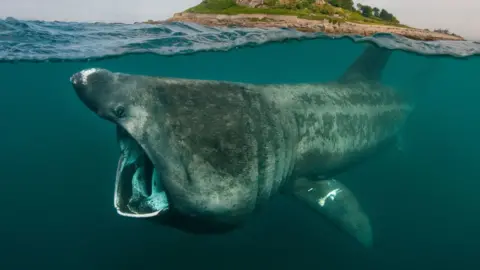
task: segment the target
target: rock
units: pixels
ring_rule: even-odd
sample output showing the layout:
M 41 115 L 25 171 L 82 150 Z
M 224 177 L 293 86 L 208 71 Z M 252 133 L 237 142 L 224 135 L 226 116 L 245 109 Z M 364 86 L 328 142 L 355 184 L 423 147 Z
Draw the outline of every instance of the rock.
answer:
M 254 27 L 267 27 L 294 28 L 301 31 L 310 32 L 315 32 L 320 31 L 325 33 L 342 34 L 340 35 L 351 34 L 367 36 L 377 33 L 390 33 L 404 36 L 411 39 L 420 40 L 465 40 L 461 37 L 447 35 L 442 33 L 430 32 L 423 30 L 411 28 L 406 28 L 395 26 L 391 26 L 371 24 L 361 24 L 352 22 L 332 23 L 328 19 L 320 20 L 311 20 L 299 18 L 297 16 L 287 15 L 251 14 L 224 15 L 216 14 L 199 14 L 186 12 L 177 14 L 172 18 L 168 19 L 166 22 L 180 21 L 181 22 L 190 22 L 212 26 L 231 26 Z M 162 23 L 160 22 L 148 22 L 151 23 Z
M 316 0 L 315 3 L 315 5 L 320 6 L 324 5 L 325 3 L 326 5 L 326 1 L 324 0 Z
M 251 7 L 253 8 L 258 7 L 264 4 L 264 0 L 236 0 L 236 4 L 242 6 L 246 6 Z
M 282 5 L 288 5 L 293 4 L 298 0 L 279 0 L 279 3 Z

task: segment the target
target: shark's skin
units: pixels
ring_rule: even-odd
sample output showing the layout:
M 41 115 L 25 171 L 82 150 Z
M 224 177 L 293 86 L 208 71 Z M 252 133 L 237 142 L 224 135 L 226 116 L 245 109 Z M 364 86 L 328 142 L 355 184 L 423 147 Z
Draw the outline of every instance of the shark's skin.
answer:
M 126 216 L 151 218 L 158 217 L 172 226 L 183 227 L 189 223 L 189 229 L 210 228 L 209 232 L 215 232 L 223 228 L 234 228 L 244 223 L 253 212 L 277 193 L 292 194 L 334 221 L 367 246 L 371 244 L 370 224 L 350 191 L 331 178 L 367 158 L 394 139 L 412 108 L 398 93 L 378 82 L 379 74 L 390 54 L 373 47 L 365 52 L 342 78 L 331 83 L 257 85 L 228 82 L 163 78 L 115 73 L 102 69 L 87 69 L 73 75 L 70 80 L 77 94 L 84 104 L 99 116 L 116 124 L 122 152 L 119 165 L 115 195 L 115 205 L 119 213 Z M 144 150 L 154 168 L 143 174 L 147 167 L 136 161 Z M 132 176 L 136 168 L 140 168 L 142 177 Z M 372 64 L 371 56 L 378 53 L 375 59 L 384 59 Z M 327 208 L 332 201 L 335 208 Z M 146 179 L 153 175 L 153 180 Z

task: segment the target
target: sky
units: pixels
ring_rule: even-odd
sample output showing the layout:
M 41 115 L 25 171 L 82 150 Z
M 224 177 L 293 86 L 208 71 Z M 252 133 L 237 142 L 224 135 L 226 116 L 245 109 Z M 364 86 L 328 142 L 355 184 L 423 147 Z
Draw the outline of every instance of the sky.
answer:
M 0 0 L 0 19 L 8 16 L 23 19 L 78 21 L 127 22 L 144 21 L 149 19 L 160 20 L 170 17 L 173 13 L 182 11 L 202 1 L 200 0 Z M 480 40 L 480 0 L 362 0 L 357 2 L 384 8 L 395 15 L 402 23 L 419 28 L 446 28 L 469 39 Z

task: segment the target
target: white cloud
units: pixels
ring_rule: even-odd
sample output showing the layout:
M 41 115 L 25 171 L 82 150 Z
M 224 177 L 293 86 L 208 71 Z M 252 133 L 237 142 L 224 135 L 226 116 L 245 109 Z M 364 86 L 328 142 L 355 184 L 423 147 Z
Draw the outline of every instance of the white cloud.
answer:
M 70 21 L 91 21 L 124 22 L 144 21 L 150 19 L 160 20 L 165 19 L 175 13 L 199 3 L 202 0 L 1 0 L 0 17 L 12 16 L 21 19 L 59 20 Z M 373 0 L 354 1 L 387 9 L 403 22 L 412 26 L 422 28 L 447 28 L 454 32 L 470 38 L 480 39 L 480 17 L 478 13 L 480 9 L 480 0 Z

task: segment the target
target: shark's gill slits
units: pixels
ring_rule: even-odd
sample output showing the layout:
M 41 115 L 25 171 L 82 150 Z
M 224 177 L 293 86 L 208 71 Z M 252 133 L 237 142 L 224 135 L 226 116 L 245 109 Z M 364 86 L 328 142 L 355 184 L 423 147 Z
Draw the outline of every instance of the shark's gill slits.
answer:
M 120 127 L 117 127 L 117 138 L 121 153 L 117 170 L 117 175 L 115 193 L 115 206 L 120 215 L 135 217 L 149 217 L 157 215 L 162 212 L 168 210 L 168 201 L 161 184 L 161 180 L 151 160 L 139 144 L 124 130 Z
M 127 205 L 122 202 L 128 202 L 132 195 L 132 181 L 119 181 L 119 179 L 131 179 L 135 172 L 135 167 L 133 163 L 127 165 L 125 156 L 122 152 L 119 164 L 116 182 L 115 199 L 115 203 L 118 207 L 121 212 L 128 211 Z
M 144 164 L 144 174 L 145 186 L 146 190 L 145 191 L 147 195 L 147 196 L 151 196 L 152 194 L 153 185 L 154 181 L 152 181 L 153 175 L 153 164 L 148 158 L 145 153 L 144 155 L 145 159 Z

